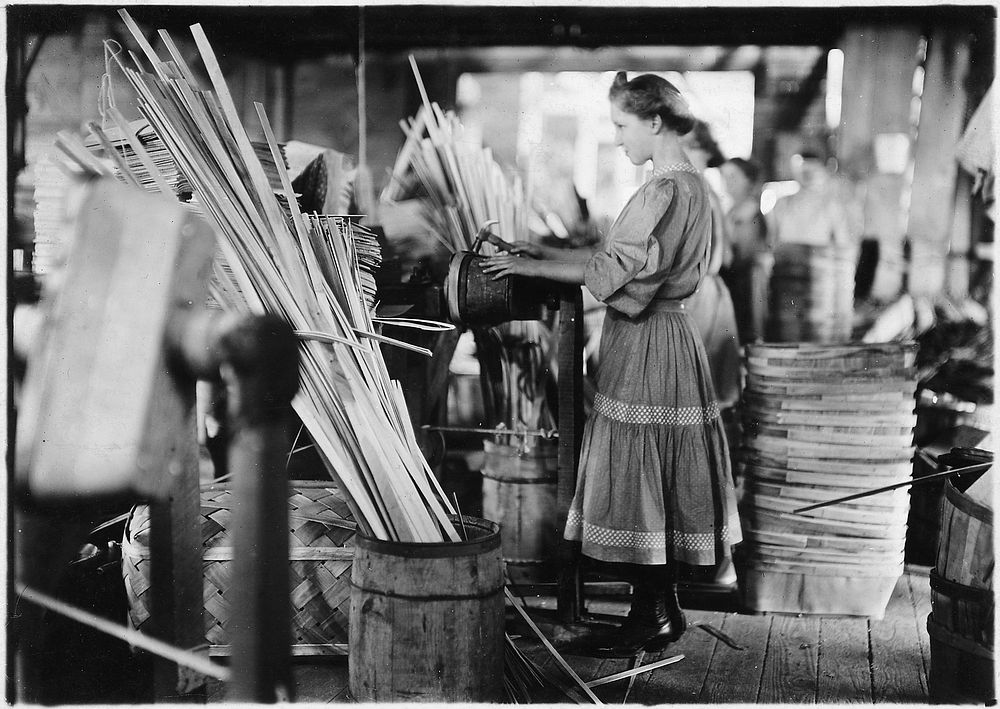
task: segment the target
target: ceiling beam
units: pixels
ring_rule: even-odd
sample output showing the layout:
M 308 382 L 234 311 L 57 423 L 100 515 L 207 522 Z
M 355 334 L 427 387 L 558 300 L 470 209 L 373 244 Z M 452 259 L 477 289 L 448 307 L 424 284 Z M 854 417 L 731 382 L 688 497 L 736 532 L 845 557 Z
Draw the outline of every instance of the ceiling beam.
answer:
M 594 5 L 528 6 L 422 5 L 373 5 L 364 7 L 367 51 L 408 51 L 421 48 L 472 48 L 514 46 L 591 49 L 637 45 L 712 46 L 833 45 L 849 23 L 894 24 L 901 22 L 920 22 L 930 26 L 955 25 L 982 32 L 993 32 L 996 17 L 992 5 L 971 6 L 855 7 L 623 7 Z M 186 35 L 188 26 L 199 21 L 216 48 L 247 54 L 264 54 L 278 63 L 297 58 L 352 52 L 357 47 L 358 7 L 341 5 L 249 5 L 241 6 L 181 5 L 140 5 L 132 13 L 139 25 Z M 104 13 L 117 19 L 116 6 L 12 5 L 7 9 L 10 32 L 68 32 L 79 26 L 84 13 Z

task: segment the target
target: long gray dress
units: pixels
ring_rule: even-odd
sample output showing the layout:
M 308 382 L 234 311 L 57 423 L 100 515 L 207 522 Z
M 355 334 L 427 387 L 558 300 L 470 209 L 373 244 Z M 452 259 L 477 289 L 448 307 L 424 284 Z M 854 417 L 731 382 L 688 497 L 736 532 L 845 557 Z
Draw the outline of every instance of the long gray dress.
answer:
M 595 297 L 608 305 L 602 337 L 595 406 L 584 431 L 577 489 L 569 511 L 565 538 L 581 541 L 584 555 L 605 561 L 663 565 L 670 558 L 691 564 L 710 565 L 717 563 L 741 537 L 726 440 L 702 342 L 683 300 L 694 292 L 705 271 L 711 224 L 707 187 L 694 168 L 686 164 L 648 181 L 633 195 L 609 231 L 605 248 L 586 265 L 585 284 Z

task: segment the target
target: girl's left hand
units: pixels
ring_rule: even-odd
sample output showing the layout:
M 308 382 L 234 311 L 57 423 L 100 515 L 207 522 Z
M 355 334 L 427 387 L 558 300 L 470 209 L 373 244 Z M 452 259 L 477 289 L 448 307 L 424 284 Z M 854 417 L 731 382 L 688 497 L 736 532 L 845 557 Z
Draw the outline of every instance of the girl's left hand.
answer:
M 484 259 L 481 266 L 483 271 L 493 275 L 493 281 L 512 275 L 531 276 L 537 275 L 534 267 L 540 262 L 536 260 L 502 253 Z

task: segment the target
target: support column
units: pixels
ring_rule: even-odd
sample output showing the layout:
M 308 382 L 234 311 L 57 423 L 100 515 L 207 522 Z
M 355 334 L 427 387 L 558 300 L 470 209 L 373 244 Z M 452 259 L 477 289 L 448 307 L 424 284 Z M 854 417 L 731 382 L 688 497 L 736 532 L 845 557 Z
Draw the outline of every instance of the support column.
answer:
M 910 267 L 913 275 L 909 280 L 909 291 L 915 295 L 934 295 L 944 292 L 951 230 L 955 208 L 957 163 L 955 157 L 957 143 L 961 135 L 966 101 L 964 83 L 969 67 L 970 48 L 967 33 L 950 28 L 936 28 L 929 40 L 915 154 L 914 171 L 908 229 L 912 250 Z M 960 256 L 968 251 L 969 234 L 954 234 Z
M 904 171 L 897 170 L 877 159 L 876 146 L 889 146 L 895 137 L 908 152 L 912 145 L 911 107 L 913 79 L 918 63 L 920 32 L 916 26 L 889 27 L 859 24 L 848 27 L 843 40 L 844 60 L 844 82 L 838 158 L 842 171 L 861 186 L 864 195 L 863 214 L 863 238 L 878 240 L 880 257 L 871 293 L 876 300 L 892 300 L 902 290 L 905 267 L 903 248 L 906 227 L 905 198 L 908 186 Z

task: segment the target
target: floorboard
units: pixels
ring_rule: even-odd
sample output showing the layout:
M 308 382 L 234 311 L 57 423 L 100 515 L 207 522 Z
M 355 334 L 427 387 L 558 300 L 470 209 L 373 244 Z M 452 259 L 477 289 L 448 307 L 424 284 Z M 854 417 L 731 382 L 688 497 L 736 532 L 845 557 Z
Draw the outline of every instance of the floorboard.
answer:
M 873 688 L 873 700 L 877 703 L 887 702 L 898 703 L 925 703 L 928 697 L 926 675 L 920 655 L 920 643 L 915 610 L 907 576 L 903 575 L 896 584 L 883 619 L 871 621 L 871 633 Z
M 756 702 L 761 682 L 773 616 L 755 616 L 727 614 L 720 629 L 743 649 L 739 651 L 723 642 L 718 643 L 699 701 L 705 703 L 739 703 Z
M 932 610 L 930 598 L 929 575 L 926 571 L 922 573 L 911 573 L 906 575 L 913 604 L 917 629 L 917 637 L 923 665 L 924 676 L 928 676 L 930 669 L 930 641 L 927 629 L 927 619 Z
M 816 703 L 820 619 L 816 617 L 803 617 L 783 615 L 777 615 L 773 618 L 759 697 L 759 703 Z
M 311 660 L 307 662 L 300 662 L 293 665 L 293 672 L 296 688 L 296 696 L 301 700 L 322 703 L 329 703 L 339 696 L 346 696 L 348 689 L 348 667 L 347 658 L 331 658 L 320 660 Z
M 872 703 L 872 679 L 869 661 L 869 621 L 865 618 L 831 618 L 820 618 L 820 648 L 818 666 L 817 699 L 819 703 Z
M 677 654 L 685 655 L 684 661 L 638 676 L 629 697 L 629 704 L 659 705 L 676 703 L 727 704 L 780 703 L 926 703 L 929 654 L 925 619 L 930 610 L 927 574 L 907 573 L 895 587 L 883 620 L 829 616 L 757 615 L 687 610 L 688 622 L 707 621 L 745 649 L 737 651 L 700 628 L 693 627 L 663 653 L 644 657 L 644 665 Z M 346 658 L 298 658 L 293 665 L 298 703 L 350 703 Z M 520 648 L 540 666 L 555 686 L 572 687 L 572 681 L 560 670 L 550 654 L 532 634 L 524 634 L 516 642 Z M 566 655 L 566 659 L 585 682 L 627 669 L 628 659 L 597 659 Z M 620 704 L 628 683 L 627 679 L 593 689 L 608 704 Z M 561 690 L 551 687 L 539 692 L 535 702 L 551 704 L 572 703 Z M 594 612 L 624 616 L 628 603 L 605 601 L 594 604 Z M 208 702 L 225 702 L 223 684 L 210 681 Z M 552 599 L 532 599 L 540 607 L 552 606 Z
M 682 661 L 640 677 L 633 692 L 633 701 L 646 704 L 691 703 L 697 702 L 705 682 L 718 639 L 698 627 L 690 627 L 678 642 L 671 645 L 662 653 L 647 656 L 646 662 L 652 662 L 679 654 L 685 655 Z M 700 622 L 709 623 L 719 629 L 725 617 L 723 613 L 703 611 L 686 611 L 688 623 Z

